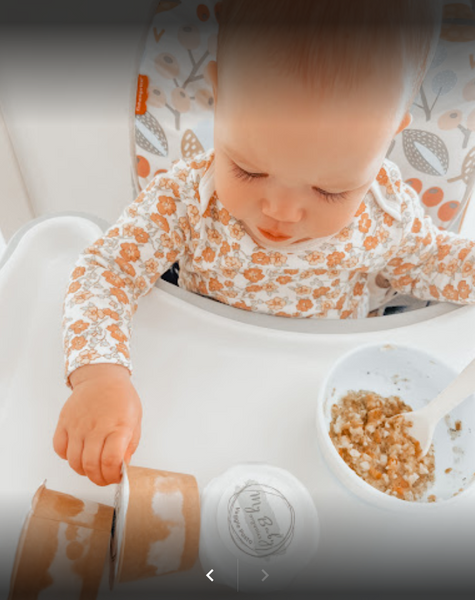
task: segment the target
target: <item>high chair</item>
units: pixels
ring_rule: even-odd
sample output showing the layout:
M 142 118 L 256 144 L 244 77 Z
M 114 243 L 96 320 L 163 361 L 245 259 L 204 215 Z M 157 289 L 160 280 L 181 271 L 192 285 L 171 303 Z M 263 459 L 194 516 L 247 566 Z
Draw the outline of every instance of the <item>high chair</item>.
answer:
M 322 535 L 316 561 L 294 583 L 293 590 L 433 589 L 474 590 L 472 557 L 475 551 L 475 503 L 473 494 L 451 507 L 412 516 L 373 508 L 344 488 L 328 468 L 317 444 L 314 424 L 319 387 L 336 360 L 351 349 L 374 342 L 408 345 L 429 352 L 459 372 L 474 356 L 475 307 L 445 302 L 415 302 L 398 296 L 375 305 L 374 317 L 360 320 L 287 319 L 240 310 L 178 288 L 169 272 L 138 305 L 131 345 L 134 384 L 141 398 L 144 411 L 141 442 L 130 464 L 194 474 L 201 488 L 230 466 L 248 461 L 266 462 L 287 469 L 307 486 L 319 512 Z M 2 471 L 0 524 L 2 557 L 0 591 L 7 585 L 20 529 L 35 489 L 46 478 L 50 488 L 113 505 L 115 486 L 99 487 L 77 473 L 54 453 L 52 441 L 60 411 L 70 392 L 63 381 L 64 363 L 61 335 L 62 304 L 69 276 L 80 252 L 104 233 L 114 220 L 75 208 L 33 216 L 11 236 L 0 260 L 0 451 Z M 215 58 L 218 11 L 215 1 L 170 2 L 162 0 L 154 6 L 135 53 L 137 68 L 123 111 L 122 131 L 130 130 L 130 139 L 121 139 L 121 157 L 128 149 L 134 196 L 177 157 L 189 157 L 212 146 L 212 93 L 204 71 L 208 60 Z M 441 42 L 412 110 L 413 124 L 393 141 L 387 156 L 399 165 L 405 180 L 416 189 L 429 214 L 442 229 L 457 231 L 475 240 L 475 204 L 472 200 L 475 171 L 474 101 L 475 97 L 475 13 L 470 1 L 446 2 Z M 154 589 L 187 589 L 187 573 L 157 579 Z M 136 582 L 122 586 L 120 592 L 136 594 L 143 584 Z M 34 173 L 33 164 L 24 165 L 18 151 L 19 171 Z M 81 152 L 95 152 L 93 136 Z M 113 137 L 110 156 L 119 155 Z M 16 140 L 18 147 L 26 148 L 28 140 Z

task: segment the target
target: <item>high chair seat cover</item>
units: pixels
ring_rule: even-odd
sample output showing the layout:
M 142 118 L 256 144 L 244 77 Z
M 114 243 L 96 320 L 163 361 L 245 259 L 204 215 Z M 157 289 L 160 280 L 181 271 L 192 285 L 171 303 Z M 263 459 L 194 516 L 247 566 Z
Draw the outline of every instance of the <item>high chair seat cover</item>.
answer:
M 240 311 L 191 294 L 163 281 L 141 300 L 135 316 L 132 342 L 133 382 L 143 402 L 142 440 L 130 464 L 195 475 L 200 488 L 234 464 L 250 461 L 266 462 L 287 469 L 307 486 L 319 511 L 321 538 L 316 562 L 301 574 L 291 588 L 304 589 L 309 580 L 323 589 L 432 589 L 473 590 L 473 557 L 475 553 L 475 505 L 473 493 L 458 503 L 457 510 L 449 507 L 414 515 L 377 509 L 359 499 L 338 482 L 324 462 L 316 441 L 315 416 L 317 393 L 326 374 L 341 355 L 361 344 L 383 341 L 410 345 L 429 352 L 459 371 L 473 358 L 473 334 L 475 327 L 475 308 L 444 304 L 411 313 L 357 321 L 343 329 L 341 321 L 310 323 Z M 84 217 L 63 215 L 40 219 L 30 225 L 11 245 L 0 269 L 0 427 L 1 486 L 0 503 L 1 559 L 0 590 L 6 589 L 21 526 L 35 490 L 46 477 L 49 488 L 78 497 L 112 505 L 116 486 L 99 487 L 76 473 L 54 453 L 52 441 L 61 408 L 71 393 L 63 381 L 64 361 L 61 337 L 62 304 L 68 279 L 78 254 L 103 234 L 100 225 Z M 152 583 L 158 589 L 186 589 L 187 573 L 159 578 Z M 124 593 L 138 592 L 143 584 L 150 590 L 150 581 L 121 585 Z M 108 593 L 106 579 L 99 598 Z M 203 589 L 209 582 L 203 573 Z

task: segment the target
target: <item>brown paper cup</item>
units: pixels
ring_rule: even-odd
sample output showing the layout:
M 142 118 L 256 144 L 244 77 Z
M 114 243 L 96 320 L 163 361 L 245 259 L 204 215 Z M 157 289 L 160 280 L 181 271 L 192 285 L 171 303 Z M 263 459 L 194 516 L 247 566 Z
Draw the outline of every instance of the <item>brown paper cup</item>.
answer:
M 27 516 L 21 532 L 13 566 L 10 584 L 9 600 L 34 600 L 41 592 L 41 598 L 56 597 L 63 593 L 65 597 L 91 600 L 96 597 L 99 587 L 108 550 L 113 512 L 112 507 L 89 501 L 82 501 L 70 495 L 46 489 L 46 479 L 34 494 L 30 511 Z
M 138 467 L 127 466 L 123 462 L 122 469 L 122 478 L 116 493 L 111 545 L 110 577 L 109 582 L 112 590 L 115 582 L 126 582 L 189 569 L 194 565 L 198 556 L 200 528 L 200 497 L 197 483 L 194 476 Z

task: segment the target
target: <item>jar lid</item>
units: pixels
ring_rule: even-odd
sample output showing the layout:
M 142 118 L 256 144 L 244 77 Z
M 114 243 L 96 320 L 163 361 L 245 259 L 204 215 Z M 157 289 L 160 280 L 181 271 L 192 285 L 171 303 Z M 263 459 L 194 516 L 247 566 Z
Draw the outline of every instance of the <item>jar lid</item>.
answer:
M 291 582 L 299 572 L 303 570 L 314 557 L 317 549 L 319 537 L 319 522 L 316 507 L 309 492 L 301 482 L 286 470 L 265 463 L 245 463 L 234 466 L 208 484 L 201 494 L 201 515 L 200 560 L 204 569 L 214 569 L 213 577 L 225 584 L 243 591 L 265 591 L 281 589 Z

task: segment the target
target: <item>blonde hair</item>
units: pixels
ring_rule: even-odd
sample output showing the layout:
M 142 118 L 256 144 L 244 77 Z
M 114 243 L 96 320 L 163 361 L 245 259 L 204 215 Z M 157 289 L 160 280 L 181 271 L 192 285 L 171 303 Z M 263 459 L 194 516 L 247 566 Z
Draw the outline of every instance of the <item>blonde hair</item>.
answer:
M 278 69 L 280 73 L 297 77 L 307 87 L 323 94 L 338 90 L 343 92 L 362 85 L 385 65 L 387 73 L 403 67 L 405 80 L 405 111 L 409 108 L 415 98 L 434 55 L 441 30 L 443 0 L 223 0 L 219 20 L 217 55 L 218 73 L 222 71 L 231 42 L 238 39 L 253 48 L 255 44 L 265 49 L 266 66 Z

